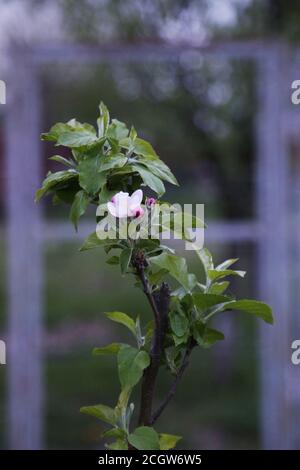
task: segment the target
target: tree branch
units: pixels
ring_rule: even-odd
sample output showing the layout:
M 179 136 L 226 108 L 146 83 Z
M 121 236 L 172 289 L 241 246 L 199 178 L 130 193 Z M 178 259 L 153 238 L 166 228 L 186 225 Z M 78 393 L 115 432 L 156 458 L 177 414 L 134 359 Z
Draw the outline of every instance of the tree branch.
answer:
M 153 294 L 148 280 L 145 274 L 145 267 L 147 263 L 143 252 L 137 252 L 132 263 L 136 270 L 138 276 L 142 283 L 144 290 L 154 314 L 155 323 L 150 354 L 151 363 L 144 371 L 142 382 L 141 398 L 139 420 L 139 425 L 149 426 L 151 422 L 153 400 L 156 380 L 159 369 L 161 356 L 163 348 L 163 344 L 167 328 L 167 324 L 170 296 L 170 291 L 168 285 L 164 283 L 161 286 L 159 291 Z
M 153 425 L 160 416 L 175 394 L 178 384 L 182 378 L 183 374 L 189 363 L 189 359 L 193 349 L 196 344 L 192 338 L 187 346 L 182 362 L 182 363 L 172 384 L 169 391 L 161 404 L 152 417 L 150 424 Z
M 149 282 L 145 274 L 144 267 L 142 266 L 136 266 L 137 272 L 140 279 L 142 283 L 144 291 L 145 294 L 148 299 L 150 305 L 154 314 L 156 325 L 158 326 L 160 322 L 160 317 L 158 309 L 153 296 Z

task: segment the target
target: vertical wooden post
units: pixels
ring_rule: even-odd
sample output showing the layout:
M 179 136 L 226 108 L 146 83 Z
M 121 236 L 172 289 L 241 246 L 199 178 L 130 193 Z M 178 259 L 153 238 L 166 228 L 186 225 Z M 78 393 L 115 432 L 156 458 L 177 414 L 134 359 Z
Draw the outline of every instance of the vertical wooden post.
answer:
M 30 54 L 25 50 L 13 50 L 11 68 L 7 85 L 6 124 L 6 171 L 7 193 L 8 293 L 9 326 L 7 363 L 8 375 L 8 398 L 9 446 L 14 449 L 39 449 L 42 445 L 42 419 L 41 340 L 42 287 L 43 283 L 41 241 L 41 207 L 34 204 L 34 192 L 40 182 L 40 170 L 41 160 L 39 149 L 40 109 L 39 86 L 35 68 L 31 65 Z
M 289 336 L 288 345 L 291 357 L 293 352 L 291 348 L 293 341 L 300 339 L 300 292 L 299 288 L 300 282 L 300 239 L 299 235 L 300 213 L 300 142 L 299 138 L 300 120 L 300 112 L 299 105 L 296 105 L 291 102 L 291 84 L 298 76 L 300 62 L 298 54 L 292 48 L 292 52 L 289 56 L 288 76 L 286 81 L 287 101 L 287 105 L 285 125 L 286 138 L 289 144 L 290 153 L 289 157 L 290 161 L 289 194 L 289 218 L 290 222 L 289 233 L 289 243 L 291 260 L 290 265 L 290 274 L 289 279 L 290 285 L 290 289 Z M 294 449 L 300 449 L 300 376 L 299 365 L 294 365 L 290 359 L 287 371 L 287 396 L 289 412 L 289 431 L 290 447 Z
M 290 357 L 294 351 L 290 348 L 294 340 L 299 340 L 300 336 L 300 293 L 299 289 L 300 281 L 300 239 L 299 235 L 300 213 L 300 168 L 299 153 L 293 156 L 299 161 L 295 161 L 292 170 L 294 175 L 290 178 L 291 188 L 291 228 L 289 241 L 292 255 L 292 261 L 290 269 L 291 273 L 290 277 L 291 289 L 291 304 L 290 317 L 289 340 L 288 346 L 290 349 Z M 294 365 L 290 359 L 289 366 L 287 370 L 287 395 L 289 411 L 289 433 L 292 449 L 300 449 L 300 382 L 299 365 Z M 298 118 L 298 128 L 300 127 L 300 123 Z M 297 135 L 296 139 L 300 138 Z
M 261 325 L 260 348 L 261 411 L 261 426 L 263 447 L 269 449 L 289 448 L 287 405 L 286 394 L 286 369 L 290 360 L 288 342 L 288 263 L 287 240 L 287 206 L 288 164 L 287 147 L 284 137 L 282 120 L 285 95 L 283 91 L 283 63 L 280 49 L 274 46 L 265 53 L 259 62 L 258 85 L 258 100 L 259 110 L 257 124 L 257 211 L 262 230 L 259 242 L 258 259 L 259 287 L 261 298 L 273 307 L 275 316 L 275 323 L 272 327 L 265 325 Z

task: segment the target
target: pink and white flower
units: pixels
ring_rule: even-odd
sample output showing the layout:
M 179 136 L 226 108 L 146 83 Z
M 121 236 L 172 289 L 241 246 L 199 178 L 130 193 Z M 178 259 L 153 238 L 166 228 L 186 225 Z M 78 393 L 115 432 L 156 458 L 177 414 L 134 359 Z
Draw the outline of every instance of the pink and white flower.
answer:
M 140 217 L 144 214 L 144 210 L 141 206 L 142 201 L 143 197 L 143 193 L 141 189 L 137 189 L 130 197 L 129 193 L 122 191 L 113 196 L 110 202 L 107 203 L 107 208 L 111 215 L 118 218 L 133 217 Z

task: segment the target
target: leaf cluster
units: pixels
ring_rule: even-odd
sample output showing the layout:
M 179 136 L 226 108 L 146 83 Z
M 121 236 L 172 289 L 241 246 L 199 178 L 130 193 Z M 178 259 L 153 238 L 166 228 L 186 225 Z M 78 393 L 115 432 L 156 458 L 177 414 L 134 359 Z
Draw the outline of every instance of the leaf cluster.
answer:
M 134 276 L 136 287 L 143 290 L 154 310 L 155 321 L 145 324 L 142 320 L 142 312 L 136 319 L 121 311 L 105 312 L 107 319 L 123 325 L 131 331 L 135 344 L 113 343 L 95 348 L 93 353 L 98 356 L 115 355 L 120 385 L 119 396 L 114 407 L 101 404 L 84 407 L 80 410 L 101 420 L 111 427 L 103 434 L 106 439 L 114 439 L 108 445 L 108 449 L 126 449 L 130 446 L 137 449 L 150 450 L 158 449 L 166 450 L 175 446 L 181 437 L 157 432 L 153 426 L 141 425 L 132 430 L 132 418 L 135 406 L 130 400 L 132 392 L 149 369 L 153 360 L 153 345 L 161 311 L 156 299 L 163 285 L 172 285 L 168 306 L 166 327 L 162 339 L 162 353 L 159 358 L 159 367 L 165 367 L 177 379 L 181 377 L 187 358 L 194 347 L 208 348 L 225 337 L 223 333 L 215 329 L 211 323 L 216 315 L 229 311 L 242 311 L 260 318 L 269 324 L 273 322 L 272 311 L 268 305 L 256 300 L 236 298 L 229 289 L 231 276 L 243 278 L 246 272 L 232 268 L 238 259 L 229 259 L 215 266 L 211 253 L 205 248 L 200 250 L 195 247 L 195 252 L 204 270 L 204 279 L 200 279 L 189 270 L 186 259 L 177 255 L 173 249 L 163 244 L 160 238 L 130 239 L 108 238 L 100 239 L 95 231 L 85 241 L 80 250 L 103 248 L 107 255 L 107 264 L 119 266 L 122 275 L 130 274 Z M 97 122 L 97 129 L 87 123 L 83 124 L 74 119 L 66 123 L 59 123 L 53 126 L 48 133 L 42 135 L 43 140 L 52 141 L 55 145 L 69 147 L 70 158 L 55 155 L 52 159 L 62 164 L 66 169 L 48 174 L 36 196 L 37 201 L 44 195 L 52 194 L 54 202 L 71 203 L 70 218 L 76 228 L 80 217 L 84 214 L 90 204 L 104 205 L 119 191 L 131 193 L 142 186 L 160 198 L 165 192 L 164 182 L 178 185 L 177 180 L 169 169 L 158 156 L 150 143 L 138 137 L 134 128 L 128 129 L 124 123 L 110 117 L 108 109 L 101 102 Z M 189 239 L 186 233 L 178 233 L 178 218 L 183 216 L 166 203 L 162 212 L 163 216 L 156 221 L 160 235 L 166 228 L 166 221 L 172 211 L 172 220 L 170 228 L 174 235 L 181 235 L 183 239 Z M 200 223 L 191 216 L 189 222 L 191 227 Z M 161 201 L 157 200 L 156 206 L 160 208 Z M 141 264 L 138 269 L 137 259 Z

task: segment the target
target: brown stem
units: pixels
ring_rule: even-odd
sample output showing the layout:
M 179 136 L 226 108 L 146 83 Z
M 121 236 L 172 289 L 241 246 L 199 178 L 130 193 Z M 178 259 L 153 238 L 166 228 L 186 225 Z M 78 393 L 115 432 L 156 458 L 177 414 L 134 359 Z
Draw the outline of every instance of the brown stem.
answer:
M 142 381 L 141 398 L 139 421 L 139 425 L 149 426 L 151 422 L 152 412 L 152 406 L 156 380 L 159 369 L 161 356 L 163 348 L 163 343 L 167 328 L 168 308 L 169 310 L 170 293 L 168 285 L 163 283 L 158 293 L 152 293 L 151 287 L 145 274 L 145 269 L 146 261 L 143 253 L 140 252 L 136 254 L 133 264 L 136 269 L 137 274 L 142 283 L 145 294 L 153 311 L 155 322 L 150 355 L 150 364 L 144 372 Z
M 145 274 L 144 267 L 139 266 L 138 268 L 137 266 L 137 272 L 140 279 L 142 283 L 145 295 L 147 296 L 148 300 L 154 314 L 155 321 L 156 327 L 158 327 L 160 323 L 160 315 L 155 301 L 153 295 L 151 291 L 151 287 Z
M 195 345 L 195 341 L 191 340 L 187 346 L 182 362 L 182 363 L 172 384 L 170 389 L 165 398 L 159 407 L 153 415 L 150 424 L 153 425 L 160 416 L 164 410 L 175 394 L 177 387 L 177 386 L 181 379 L 185 370 L 188 365 L 190 356 L 193 349 Z
M 128 451 L 138 450 L 136 448 L 129 443 L 128 444 Z

